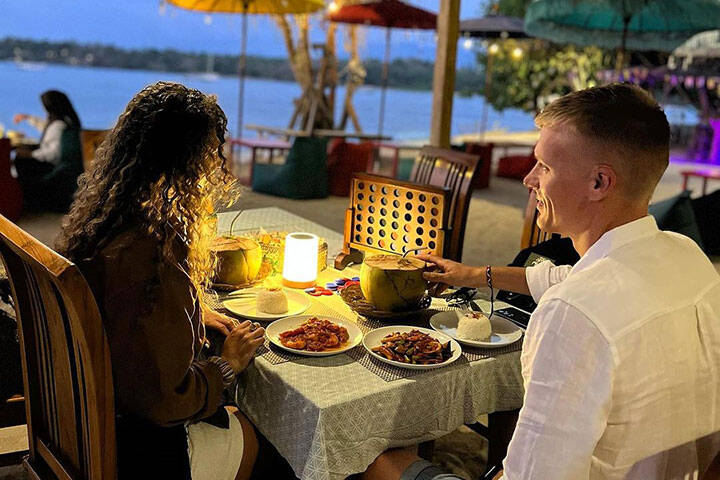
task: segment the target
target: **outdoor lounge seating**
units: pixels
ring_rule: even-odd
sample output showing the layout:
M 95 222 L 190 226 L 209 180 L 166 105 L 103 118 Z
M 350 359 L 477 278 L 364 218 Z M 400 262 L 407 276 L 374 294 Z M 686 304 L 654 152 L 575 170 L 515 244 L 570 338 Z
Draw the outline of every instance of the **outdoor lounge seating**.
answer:
M 12 177 L 10 156 L 11 146 L 10 140 L 6 138 L 0 138 L 0 213 L 15 222 L 20 216 L 22 208 L 22 192 L 16 179 Z
M 512 155 L 503 157 L 499 159 L 496 174 L 499 177 L 514 179 L 522 181 L 532 169 L 536 162 L 533 148 L 529 155 Z
M 327 162 L 329 185 L 329 192 L 331 195 L 344 196 L 348 196 L 350 192 L 352 175 L 357 172 L 366 172 L 371 170 L 374 150 L 374 145 L 369 142 L 365 142 L 357 144 L 348 142 L 343 139 L 334 139 L 330 142 Z
M 491 143 L 467 142 L 469 143 L 464 144 L 464 151 L 467 153 L 480 156 L 480 160 L 478 164 L 477 169 L 472 186 L 473 189 L 479 189 L 488 188 L 490 184 L 491 167 L 494 145 Z
M 76 478 L 113 480 L 116 476 L 114 402 L 109 349 L 97 306 L 88 286 L 77 267 L 20 229 L 4 217 L 0 216 L 0 253 L 10 279 L 17 313 L 25 392 L 28 408 L 29 456 L 24 463 L 32 479 L 65 479 Z
M 284 164 L 255 164 L 252 181 L 252 189 L 257 192 L 295 199 L 325 198 L 328 194 L 327 145 L 328 139 L 315 137 L 299 137 L 294 140 Z

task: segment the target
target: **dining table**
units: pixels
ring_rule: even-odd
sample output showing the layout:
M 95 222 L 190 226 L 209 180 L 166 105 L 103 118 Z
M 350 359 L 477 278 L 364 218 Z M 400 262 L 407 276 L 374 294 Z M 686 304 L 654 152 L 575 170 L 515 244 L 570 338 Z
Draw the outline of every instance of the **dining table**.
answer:
M 521 341 L 496 349 L 471 349 L 464 346 L 460 358 L 448 366 L 430 370 L 412 370 L 389 365 L 373 358 L 361 344 L 344 353 L 323 357 L 300 356 L 278 349 L 266 340 L 250 365 L 239 377 L 235 398 L 240 408 L 286 460 L 300 480 L 337 480 L 362 472 L 385 450 L 434 440 L 455 430 L 462 425 L 476 423 L 484 414 L 518 409 L 522 405 L 523 393 L 520 360 Z M 323 239 L 328 245 L 328 268 L 318 273 L 317 285 L 323 285 L 336 279 L 358 277 L 359 266 L 351 266 L 341 271 L 331 267 L 334 257 L 342 248 L 343 234 L 279 208 L 270 207 L 242 211 L 234 224 L 235 235 L 251 235 L 260 231 L 309 232 Z M 305 314 L 331 317 L 356 323 L 363 332 L 392 324 L 428 327 L 429 314 L 451 308 L 444 299 L 434 298 L 427 312 L 413 317 L 390 321 L 367 318 L 357 314 L 337 294 L 315 297 L 309 296 L 310 306 Z M 218 213 L 218 233 L 226 233 L 238 212 Z M 216 308 L 222 309 L 223 293 L 217 293 L 212 300 Z M 488 300 L 479 299 L 477 303 L 487 312 L 490 306 Z M 496 302 L 496 309 L 506 305 Z

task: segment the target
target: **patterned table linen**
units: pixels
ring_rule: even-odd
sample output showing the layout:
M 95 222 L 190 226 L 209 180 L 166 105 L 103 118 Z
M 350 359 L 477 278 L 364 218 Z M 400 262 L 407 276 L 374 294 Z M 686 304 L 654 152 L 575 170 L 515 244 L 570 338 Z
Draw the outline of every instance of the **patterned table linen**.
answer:
M 259 356 L 241 375 L 237 398 L 240 407 L 286 459 L 301 480 L 338 480 L 363 471 L 381 453 L 388 448 L 414 444 L 443 436 L 465 423 L 474 423 L 480 416 L 489 412 L 519 408 L 522 402 L 523 392 L 518 351 L 503 354 L 387 382 L 346 354 L 324 357 L 293 357 L 286 362 L 274 364 L 264 355 Z M 246 210 L 238 221 L 243 229 L 257 228 L 288 230 L 296 228 L 323 236 L 329 244 L 328 260 L 331 265 L 342 244 L 342 235 L 277 208 Z M 337 294 L 315 300 L 308 314 L 324 314 L 356 321 L 357 315 L 349 309 Z M 344 276 L 357 276 L 358 269 L 349 268 L 342 272 L 329 268 L 317 279 L 319 284 Z M 220 214 L 219 231 L 232 219 L 232 214 Z

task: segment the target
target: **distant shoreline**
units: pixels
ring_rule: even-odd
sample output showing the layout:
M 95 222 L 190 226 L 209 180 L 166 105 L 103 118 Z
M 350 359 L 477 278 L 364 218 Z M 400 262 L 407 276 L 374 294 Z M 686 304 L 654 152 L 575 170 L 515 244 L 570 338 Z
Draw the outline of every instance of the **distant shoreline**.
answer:
M 106 67 L 133 70 L 145 70 L 204 75 L 237 76 L 238 55 L 219 55 L 185 52 L 169 49 L 125 49 L 109 45 L 37 40 L 8 37 L 0 40 L 0 60 L 13 61 L 30 64 L 39 63 L 92 67 Z M 428 90 L 432 89 L 433 62 L 416 59 L 396 59 L 391 62 L 388 86 L 392 88 L 411 90 Z M 247 56 L 247 77 L 295 82 L 288 60 L 284 58 L 275 58 Z M 482 83 L 482 76 L 477 69 L 459 68 L 456 74 L 456 92 L 467 93 L 478 92 Z M 365 85 L 380 86 L 382 63 L 375 59 L 364 60 L 366 72 Z M 338 73 L 346 66 L 347 60 L 338 60 Z

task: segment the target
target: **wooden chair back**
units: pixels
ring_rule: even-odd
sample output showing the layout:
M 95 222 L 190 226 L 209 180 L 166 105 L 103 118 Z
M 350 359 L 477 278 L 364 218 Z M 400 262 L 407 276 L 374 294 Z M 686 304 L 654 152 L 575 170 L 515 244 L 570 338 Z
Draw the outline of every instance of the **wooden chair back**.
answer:
M 538 212 L 536 207 L 537 203 L 536 196 L 534 190 L 530 190 L 528 201 L 526 206 L 520 247 L 523 249 L 528 248 L 555 237 L 560 237 L 559 234 L 541 230 L 537 223 Z
M 420 152 L 411 171 L 410 181 L 418 184 L 431 185 L 449 190 L 450 194 L 449 203 L 449 235 L 446 240 L 443 253 L 444 257 L 452 260 L 461 261 L 465 229 L 472 191 L 472 186 L 480 156 L 441 148 L 426 146 Z
M 419 185 L 373 174 L 355 173 L 351 179 L 350 206 L 346 212 L 344 235 L 343 250 L 335 260 L 335 268 L 342 269 L 350 263 L 361 263 L 364 253 L 388 254 L 403 254 L 414 249 L 421 248 L 441 256 L 447 239 L 450 190 L 430 185 Z
M 81 138 L 83 162 L 84 171 L 88 170 L 95 158 L 95 151 L 105 138 L 109 132 L 109 130 L 89 130 L 83 129 L 81 132 Z
M 116 449 L 113 388 L 109 348 L 96 302 L 85 280 L 76 266 L 29 235 L 4 217 L 0 216 L 0 254 L 10 282 L 18 320 L 30 454 L 25 463 L 31 478 L 114 480 L 116 476 Z

